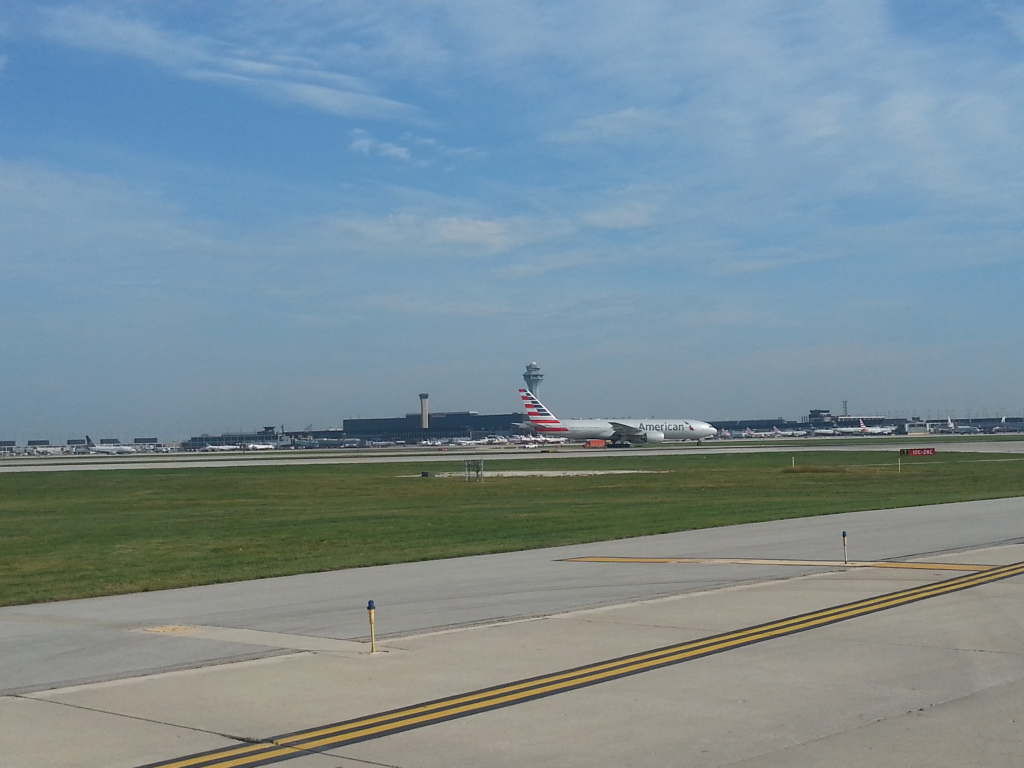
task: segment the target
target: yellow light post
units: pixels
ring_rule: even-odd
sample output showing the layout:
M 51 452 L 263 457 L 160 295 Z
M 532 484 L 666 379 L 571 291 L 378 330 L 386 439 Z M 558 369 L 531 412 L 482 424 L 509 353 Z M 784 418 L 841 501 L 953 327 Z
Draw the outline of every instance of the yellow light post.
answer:
M 376 653 L 375 636 L 375 605 L 373 600 L 369 600 L 367 606 L 370 627 L 371 649 L 371 653 Z

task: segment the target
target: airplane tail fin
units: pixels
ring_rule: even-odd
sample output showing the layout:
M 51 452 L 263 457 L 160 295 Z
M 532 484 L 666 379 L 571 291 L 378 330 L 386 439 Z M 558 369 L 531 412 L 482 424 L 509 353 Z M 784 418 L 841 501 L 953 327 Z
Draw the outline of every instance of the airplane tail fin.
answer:
M 86 443 L 87 447 L 92 447 L 95 445 L 90 436 L 86 435 Z
M 530 423 L 537 432 L 566 431 L 564 426 L 528 389 L 519 389 L 519 393 L 526 410 Z

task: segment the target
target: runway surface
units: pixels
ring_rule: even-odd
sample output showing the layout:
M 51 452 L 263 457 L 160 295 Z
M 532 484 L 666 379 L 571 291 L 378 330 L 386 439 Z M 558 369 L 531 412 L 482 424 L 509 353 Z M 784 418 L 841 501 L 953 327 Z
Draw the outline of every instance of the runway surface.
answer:
M 0 609 L 0 736 L 5 766 L 256 766 L 274 760 L 289 766 L 566 766 L 585 765 L 806 766 L 1020 766 L 1024 753 L 1024 498 L 834 515 L 456 560 L 399 565 L 143 594 Z M 366 603 L 375 600 L 378 653 L 369 653 Z M 845 558 L 840 532 L 848 531 L 849 558 Z
M 208 467 L 319 465 L 374 463 L 451 463 L 460 466 L 467 459 L 500 460 L 549 459 L 571 459 L 583 456 L 609 455 L 605 452 L 572 445 L 542 450 L 527 450 L 498 446 L 480 446 L 475 448 L 425 449 L 415 447 L 399 450 L 362 449 L 347 451 L 286 451 L 213 454 L 195 453 L 170 455 L 76 456 L 0 458 L 0 473 L 70 471 L 99 471 L 117 469 L 180 469 Z M 785 440 L 735 440 L 701 444 L 691 443 L 637 448 L 631 453 L 618 452 L 614 455 L 698 455 L 767 452 L 801 453 L 819 451 L 893 451 L 912 448 L 936 448 L 939 452 L 1024 454 L 1024 441 L 1015 439 L 994 441 L 965 438 L 940 442 L 901 437 L 883 436 L 848 439 L 824 438 Z

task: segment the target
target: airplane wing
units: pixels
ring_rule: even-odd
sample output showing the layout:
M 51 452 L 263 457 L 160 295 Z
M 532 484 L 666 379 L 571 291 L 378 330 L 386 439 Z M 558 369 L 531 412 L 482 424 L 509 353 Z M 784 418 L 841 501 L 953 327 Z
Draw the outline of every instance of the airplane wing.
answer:
M 615 431 L 615 436 L 621 436 L 626 437 L 643 435 L 645 432 L 637 428 L 620 422 L 610 421 L 609 423 Z

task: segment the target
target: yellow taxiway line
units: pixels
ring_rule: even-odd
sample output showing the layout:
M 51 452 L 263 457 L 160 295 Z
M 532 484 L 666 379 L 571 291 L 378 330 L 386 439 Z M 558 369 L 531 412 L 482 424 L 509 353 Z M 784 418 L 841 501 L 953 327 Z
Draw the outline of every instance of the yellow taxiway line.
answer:
M 227 748 L 151 764 L 141 768 L 254 768 L 463 717 L 575 690 L 847 620 L 1024 574 L 1024 562 L 1001 566 L 979 566 L 975 572 L 932 583 L 678 644 L 536 677 L 270 738 L 263 742 Z
M 759 565 L 835 567 L 844 568 L 888 568 L 934 570 L 966 571 L 975 572 L 987 570 L 994 566 L 973 564 L 908 562 L 890 561 L 850 561 L 804 560 L 742 558 L 681 558 L 587 556 L 566 559 L 565 562 L 616 563 L 693 564 L 736 564 Z

